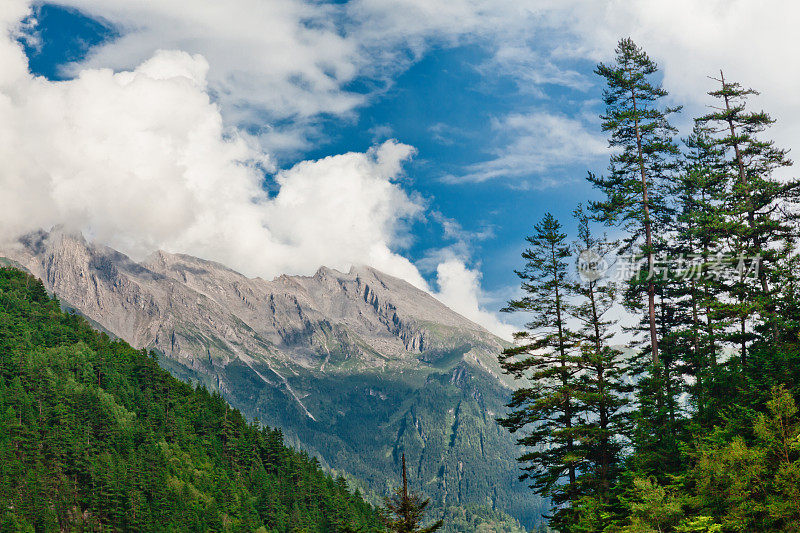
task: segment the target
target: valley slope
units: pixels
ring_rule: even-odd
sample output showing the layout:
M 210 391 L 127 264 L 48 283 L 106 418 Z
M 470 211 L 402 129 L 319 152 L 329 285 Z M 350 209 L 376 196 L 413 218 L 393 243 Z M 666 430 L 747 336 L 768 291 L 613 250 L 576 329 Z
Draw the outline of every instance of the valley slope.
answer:
M 513 384 L 501 371 L 495 359 L 504 342 L 412 285 L 367 267 L 352 268 L 347 274 L 321 267 L 313 277 L 283 276 L 271 281 L 244 276 L 220 264 L 188 256 L 158 252 L 139 263 L 114 250 L 87 242 L 81 237 L 56 230 L 28 235 L 0 253 L 39 277 L 66 307 L 74 308 L 101 328 L 139 347 L 158 351 L 163 366 L 184 380 L 197 381 L 217 390 L 248 417 L 283 430 L 288 442 L 316 454 L 327 468 L 346 474 L 368 494 L 381 494 L 396 484 L 400 453 L 407 455 L 411 483 L 431 497 L 438 513 L 445 508 L 479 506 L 508 513 L 530 528 L 537 522 L 543 504 L 518 479 L 514 439 L 493 420 L 503 410 Z M 495 524 L 493 531 L 511 530 Z

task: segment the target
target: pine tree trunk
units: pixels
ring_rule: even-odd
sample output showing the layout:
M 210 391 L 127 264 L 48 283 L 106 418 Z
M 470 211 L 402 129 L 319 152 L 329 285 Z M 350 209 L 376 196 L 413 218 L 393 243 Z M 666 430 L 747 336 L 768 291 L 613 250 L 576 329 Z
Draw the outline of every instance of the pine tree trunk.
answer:
M 657 365 L 659 361 L 658 344 L 655 310 L 655 286 L 652 278 L 654 271 L 654 260 L 652 246 L 652 233 L 648 192 L 648 185 L 644 163 L 640 128 L 635 90 L 631 90 L 638 159 L 642 188 L 643 221 L 648 259 L 648 283 L 647 287 L 648 299 L 648 312 L 651 346 L 651 356 L 653 365 Z
M 711 318 L 710 297 L 707 281 L 703 286 L 704 299 L 705 303 L 706 330 L 708 338 L 708 352 L 709 362 L 712 369 L 716 369 L 717 362 L 715 349 L 715 341 L 713 333 L 713 326 Z M 707 263 L 709 254 L 708 243 L 704 241 L 703 248 L 703 264 Z M 702 196 L 703 205 L 705 205 L 706 199 L 705 189 L 703 189 Z M 703 275 L 702 270 L 700 275 Z
M 589 292 L 592 311 L 592 319 L 595 336 L 595 349 L 598 360 L 596 366 L 598 377 L 598 387 L 599 403 L 598 407 L 599 415 L 599 424 L 601 432 L 600 441 L 601 478 L 600 481 L 601 490 L 606 491 L 609 487 L 609 466 L 610 462 L 608 430 L 608 411 L 605 398 L 604 367 L 602 359 L 602 347 L 599 321 L 594 290 L 594 282 L 590 282 L 589 288 Z
M 555 247 L 551 247 L 555 296 L 556 310 L 558 329 L 559 347 L 561 363 L 562 383 L 565 393 L 564 403 L 565 425 L 568 431 L 567 449 L 569 454 L 572 455 L 574 446 L 573 439 L 571 435 L 572 423 L 571 397 L 569 393 L 568 384 L 569 386 L 566 364 L 566 354 L 561 309 L 561 297 L 559 289 L 558 271 Z M 571 487 L 576 481 L 575 464 L 571 461 L 568 465 L 568 473 Z
M 704 363 L 699 344 L 699 334 L 700 328 L 696 289 L 696 284 L 693 278 L 690 283 L 691 289 L 692 313 L 692 340 L 695 357 L 696 367 L 696 373 L 698 396 L 698 410 L 701 418 L 704 410 L 704 398 L 702 374 L 704 370 Z

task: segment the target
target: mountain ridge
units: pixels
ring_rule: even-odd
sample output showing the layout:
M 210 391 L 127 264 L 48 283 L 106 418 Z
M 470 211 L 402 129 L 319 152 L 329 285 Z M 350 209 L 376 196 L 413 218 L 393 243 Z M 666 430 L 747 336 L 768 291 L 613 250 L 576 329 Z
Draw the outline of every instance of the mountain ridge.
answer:
M 303 448 L 319 456 L 323 464 L 367 483 L 364 488 L 376 494 L 384 493 L 400 454 L 405 452 L 414 468 L 412 480 L 419 483 L 438 508 L 475 504 L 509 512 L 530 526 L 536 522 L 541 502 L 529 495 L 517 481 L 514 440 L 494 423 L 494 417 L 502 411 L 514 382 L 500 370 L 495 357 L 505 344 L 486 330 L 451 310 L 426 292 L 369 267 L 353 267 L 346 274 L 323 266 L 312 276 L 279 276 L 271 281 L 247 277 L 219 263 L 159 250 L 139 263 L 108 247 L 89 243 L 80 236 L 57 230 L 30 234 L 1 253 L 39 277 L 65 304 L 138 348 L 152 349 L 162 355 L 162 365 L 184 380 L 198 381 L 220 392 L 247 416 L 282 429 Z

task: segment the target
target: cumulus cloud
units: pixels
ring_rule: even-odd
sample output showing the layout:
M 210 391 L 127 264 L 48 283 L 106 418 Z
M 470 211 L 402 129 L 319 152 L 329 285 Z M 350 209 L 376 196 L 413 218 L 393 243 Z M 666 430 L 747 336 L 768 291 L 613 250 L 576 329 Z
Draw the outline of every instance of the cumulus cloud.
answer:
M 206 78 L 209 63 L 201 56 L 175 51 L 160 51 L 133 70 L 115 73 L 109 69 L 85 69 L 70 81 L 53 82 L 22 72 L 4 78 L 0 87 L 0 186 L 0 227 L 5 237 L 60 223 L 139 258 L 158 248 L 218 260 L 248 274 L 270 277 L 283 273 L 311 273 L 322 264 L 342 268 L 354 263 L 366 263 L 425 286 L 415 268 L 395 251 L 404 244 L 404 223 L 420 214 L 422 205 L 407 195 L 397 182 L 404 161 L 413 155 L 413 148 L 391 140 L 364 153 L 349 153 L 301 163 L 276 175 L 280 190 L 271 199 L 262 187 L 263 171 L 272 162 L 243 132 L 225 128 L 218 106 L 209 99 Z M 2 54 L 21 55 L 16 44 L 4 40 Z
M 9 60 L 0 83 L 0 184 L 0 239 L 10 240 L 26 232 L 61 224 L 140 259 L 157 248 L 217 260 L 247 274 L 270 278 L 279 274 L 310 274 L 322 265 L 346 270 L 351 264 L 367 264 L 404 279 L 425 290 L 431 290 L 415 266 L 396 251 L 410 243 L 406 223 L 422 215 L 424 202 L 406 193 L 400 185 L 404 162 L 414 155 L 414 148 L 391 139 L 362 153 L 353 152 L 301 163 L 276 173 L 277 193 L 269 197 L 263 186 L 264 170 L 274 167 L 270 159 L 252 139 L 238 129 L 225 127 L 219 106 L 210 99 L 207 78 L 209 65 L 205 57 L 180 51 L 159 51 L 131 71 L 85 68 L 70 81 L 54 82 L 30 75 L 19 45 L 9 38 L 0 41 L 0 56 Z M 477 302 L 455 297 L 447 269 L 441 278 L 442 294 L 481 323 L 489 314 L 475 314 Z M 16 11 L 1 20 L 11 30 L 26 13 L 22 2 Z
M 28 0 L 7 0 L 0 8 L 0 30 L 2 34 L 0 38 L 0 75 L 0 84 L 9 84 L 20 78 L 27 76 L 28 71 L 26 58 L 21 49 L 12 39 L 21 36 L 24 28 L 20 21 L 28 15 L 30 9 Z
M 438 299 L 467 318 L 483 326 L 496 335 L 510 341 L 516 328 L 499 320 L 495 313 L 487 310 L 484 305 L 484 295 L 482 291 L 480 282 L 481 276 L 479 270 L 467 268 L 463 261 L 453 258 L 440 263 L 437 267 L 437 281 L 440 289 L 436 295 Z
M 409 146 L 391 140 L 365 153 L 349 153 L 330 157 L 316 161 L 306 161 L 278 174 L 279 192 L 267 209 L 265 222 L 274 237 L 289 245 L 284 263 L 289 266 L 299 252 L 304 256 L 303 261 L 313 265 L 323 264 L 342 269 L 355 261 L 365 263 L 408 280 L 420 287 L 425 287 L 424 282 L 411 263 L 389 250 L 408 243 L 401 220 L 410 220 L 421 214 L 423 207 L 419 201 L 412 200 L 393 180 L 402 173 L 401 163 L 410 157 L 415 151 Z

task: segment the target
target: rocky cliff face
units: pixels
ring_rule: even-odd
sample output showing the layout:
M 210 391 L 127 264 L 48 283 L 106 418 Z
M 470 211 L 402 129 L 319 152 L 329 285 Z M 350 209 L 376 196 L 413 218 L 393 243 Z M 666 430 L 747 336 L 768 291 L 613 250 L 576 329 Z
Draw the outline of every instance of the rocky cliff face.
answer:
M 220 264 L 188 256 L 158 252 L 139 263 L 114 250 L 87 242 L 81 237 L 58 231 L 31 234 L 0 252 L 45 281 L 46 286 L 62 300 L 101 327 L 140 348 L 152 349 L 162 355 L 162 364 L 178 376 L 220 390 L 233 405 L 265 424 L 282 427 L 290 441 L 318 455 L 328 467 L 351 475 L 365 483 L 363 489 L 379 494 L 392 484 L 400 453 L 405 453 L 413 465 L 412 478 L 441 507 L 479 504 L 506 511 L 532 526 L 541 506 L 516 480 L 513 439 L 494 423 L 508 396 L 510 383 L 496 364 L 496 354 L 503 348 L 500 340 L 410 284 L 367 267 L 352 268 L 347 274 L 321 267 L 313 277 L 283 276 L 271 281 L 248 278 Z

